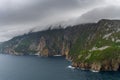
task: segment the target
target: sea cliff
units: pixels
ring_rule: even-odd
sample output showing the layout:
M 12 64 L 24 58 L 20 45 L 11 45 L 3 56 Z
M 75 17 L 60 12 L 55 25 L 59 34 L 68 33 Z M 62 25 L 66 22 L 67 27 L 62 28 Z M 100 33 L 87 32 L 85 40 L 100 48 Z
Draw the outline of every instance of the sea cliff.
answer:
M 101 71 L 116 71 L 120 70 L 120 21 L 118 20 L 109 20 L 103 19 L 96 23 L 81 24 L 79 25 L 69 26 L 65 28 L 61 28 L 61 26 L 60 26 L 56 29 L 52 29 L 50 28 L 46 30 L 37 32 L 34 32 L 15 37 L 12 39 L 1 44 L 0 45 L 0 52 L 2 53 L 18 55 L 34 55 L 50 57 L 49 56 L 59 55 L 66 56 L 66 58 L 72 60 L 72 66 L 73 66 L 90 70 Z

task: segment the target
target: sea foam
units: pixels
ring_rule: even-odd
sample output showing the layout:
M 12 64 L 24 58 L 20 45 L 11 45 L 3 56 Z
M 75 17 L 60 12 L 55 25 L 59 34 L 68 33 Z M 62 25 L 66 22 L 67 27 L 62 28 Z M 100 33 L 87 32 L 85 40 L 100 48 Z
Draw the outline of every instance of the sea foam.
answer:
M 74 67 L 70 65 L 66 68 L 75 69 L 75 67 Z

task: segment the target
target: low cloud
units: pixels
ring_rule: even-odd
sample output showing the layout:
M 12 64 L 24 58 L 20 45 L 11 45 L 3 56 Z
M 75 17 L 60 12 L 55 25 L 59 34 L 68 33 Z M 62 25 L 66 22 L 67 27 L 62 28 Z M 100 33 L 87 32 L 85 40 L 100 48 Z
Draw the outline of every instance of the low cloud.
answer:
M 120 7 L 118 6 L 119 7 L 115 6 L 106 6 L 108 7 L 103 7 L 92 9 L 94 10 L 89 11 L 86 13 L 80 16 L 79 19 L 76 20 L 77 23 L 87 23 L 96 22 L 100 20 L 101 19 L 120 19 Z
M 120 1 L 116 0 L 77 0 L 0 0 L 0 42 L 8 40 L 14 37 L 15 36 L 23 34 L 27 32 L 29 32 L 30 29 L 37 28 L 37 30 L 41 30 L 45 29 L 49 27 L 49 25 L 62 24 L 72 25 L 77 24 L 89 22 L 95 22 L 103 18 L 112 18 L 112 19 L 116 18 L 120 19 L 119 12 L 120 14 L 120 9 L 118 2 Z M 113 5 L 115 6 L 110 6 Z M 113 3 L 114 1 L 114 5 Z M 36 27 L 37 26 L 39 27 Z

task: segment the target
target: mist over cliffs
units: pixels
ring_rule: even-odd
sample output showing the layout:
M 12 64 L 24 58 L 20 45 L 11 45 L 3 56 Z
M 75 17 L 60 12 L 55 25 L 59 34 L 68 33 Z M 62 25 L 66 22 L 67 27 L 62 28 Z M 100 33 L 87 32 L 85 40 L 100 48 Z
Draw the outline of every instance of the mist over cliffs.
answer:
M 81 24 L 79 25 L 69 26 L 66 28 L 65 29 L 60 27 L 57 29 L 53 29 L 49 28 L 49 29 L 42 31 L 25 34 L 21 36 L 14 37 L 14 38 L 1 44 L 0 47 L 1 54 L 2 53 L 18 55 L 31 55 L 48 56 L 61 55 L 66 56 L 67 59 L 71 59 L 72 60 L 72 64 L 73 66 L 87 69 L 99 71 L 115 71 L 120 70 L 120 20 L 109 20 L 103 19 L 96 23 Z

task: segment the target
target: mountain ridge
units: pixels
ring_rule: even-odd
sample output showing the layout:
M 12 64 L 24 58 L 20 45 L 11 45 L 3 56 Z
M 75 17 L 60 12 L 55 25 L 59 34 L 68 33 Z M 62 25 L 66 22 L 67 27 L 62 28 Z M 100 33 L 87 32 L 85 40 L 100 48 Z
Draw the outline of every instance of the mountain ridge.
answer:
M 103 19 L 98 22 L 99 23 L 94 23 L 82 24 L 73 26 L 69 26 L 65 28 L 64 28 L 59 27 L 59 29 L 50 29 L 50 28 L 47 30 L 25 34 L 21 36 L 14 37 L 14 38 L 8 41 L 1 44 L 0 49 L 1 53 L 4 53 L 18 55 L 32 55 L 47 56 L 62 55 L 67 57 L 65 58 L 72 60 L 72 66 L 73 66 L 90 70 L 103 71 L 115 71 L 120 70 L 120 20 L 113 20 Z

